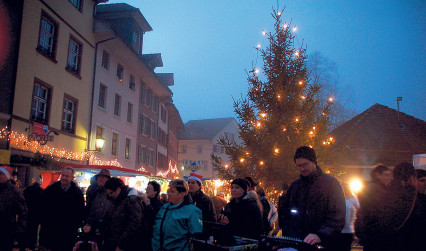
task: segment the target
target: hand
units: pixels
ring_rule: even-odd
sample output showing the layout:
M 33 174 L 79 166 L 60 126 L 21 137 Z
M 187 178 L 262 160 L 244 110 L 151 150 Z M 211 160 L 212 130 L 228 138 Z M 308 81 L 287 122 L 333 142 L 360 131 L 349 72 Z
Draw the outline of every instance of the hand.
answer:
M 229 223 L 229 221 L 228 217 L 224 216 L 226 215 L 221 214 L 219 217 L 219 219 L 220 223 L 227 224 Z
M 303 242 L 307 243 L 311 245 L 313 245 L 321 242 L 321 240 L 318 235 L 310 233 L 311 234 L 309 234 L 304 238 Z

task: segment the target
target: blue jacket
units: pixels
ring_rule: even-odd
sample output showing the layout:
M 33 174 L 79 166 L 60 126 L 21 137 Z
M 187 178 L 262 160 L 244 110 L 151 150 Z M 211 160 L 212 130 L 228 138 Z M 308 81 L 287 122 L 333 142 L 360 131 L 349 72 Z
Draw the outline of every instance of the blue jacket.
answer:
M 175 205 L 171 205 L 169 202 L 164 205 L 156 215 L 155 223 L 153 229 L 152 247 L 154 251 L 161 249 L 161 237 L 164 236 L 163 246 L 164 250 L 189 250 L 189 238 L 196 233 L 201 233 L 203 229 L 202 220 L 202 214 L 201 210 L 189 202 L 187 195 L 182 203 Z

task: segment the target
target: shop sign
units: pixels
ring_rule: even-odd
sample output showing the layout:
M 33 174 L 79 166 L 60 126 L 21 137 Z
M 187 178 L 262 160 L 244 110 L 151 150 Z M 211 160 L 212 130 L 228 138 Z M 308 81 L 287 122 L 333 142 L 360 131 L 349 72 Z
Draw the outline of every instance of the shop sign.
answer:
M 202 166 L 203 162 L 204 161 L 184 161 L 184 168 L 188 170 L 194 171 L 196 170 L 200 170 Z
M 10 164 L 10 160 L 11 152 L 10 150 L 0 150 L 0 164 L 7 165 L 9 165 Z
M 46 125 L 40 124 L 41 123 L 34 122 L 33 125 L 33 133 L 29 135 L 28 139 L 30 140 L 28 141 L 37 141 L 40 145 L 44 145 L 49 141 L 54 141 L 54 136 L 50 134 L 53 134 L 51 133 L 58 135 L 58 133 L 51 131 L 47 130 L 50 128 Z

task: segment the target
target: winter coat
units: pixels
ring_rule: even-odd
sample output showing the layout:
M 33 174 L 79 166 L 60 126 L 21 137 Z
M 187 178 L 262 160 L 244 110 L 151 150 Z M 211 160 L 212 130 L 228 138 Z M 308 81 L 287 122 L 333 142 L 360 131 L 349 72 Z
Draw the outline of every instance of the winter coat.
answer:
M 339 235 L 345 223 L 345 197 L 340 183 L 333 177 L 323 173 L 319 166 L 310 176 L 302 176 L 292 183 L 287 193 L 283 208 L 283 212 L 282 235 L 295 237 L 303 240 L 310 233 L 317 235 L 321 240 L 322 245 L 326 246 L 333 243 Z
M 31 249 L 35 249 L 35 245 L 37 241 L 38 232 L 39 224 L 40 224 L 43 212 L 42 211 L 42 206 L 44 190 L 39 183 L 33 183 L 32 185 L 27 187 L 23 192 L 23 193 L 28 209 L 27 227 L 25 236 L 26 242 L 25 246 Z
M 52 249 L 67 249 L 74 246 L 76 239 L 79 227 L 81 227 L 84 216 L 84 199 L 83 194 L 73 181 L 70 186 L 66 191 L 61 187 L 61 184 L 58 180 L 44 190 L 43 216 L 40 233 L 40 244 Z
M 164 205 L 157 214 L 153 230 L 152 247 L 154 251 L 161 250 L 161 246 L 166 250 L 189 250 L 189 241 L 192 235 L 203 232 L 202 217 L 202 211 L 191 203 L 189 197 L 185 195 L 184 201 L 177 205 L 173 205 L 169 202 Z
M 140 238 L 142 229 L 141 225 L 143 214 L 142 204 L 139 198 L 135 194 L 133 189 L 126 186 L 124 186 L 121 190 L 120 194 L 113 201 L 112 206 L 105 216 L 105 250 L 115 250 L 117 246 L 123 250 L 137 250 L 144 244 Z
M 112 206 L 112 201 L 107 198 L 106 188 L 97 186 L 94 188 L 90 190 L 92 191 L 87 191 L 86 194 L 86 202 L 87 200 L 86 206 L 87 216 L 98 221 L 103 220 L 105 216 L 108 211 Z
M 143 220 L 146 224 L 147 230 L 147 236 L 144 237 L 148 243 L 148 249 L 151 250 L 152 246 L 151 242 L 153 234 L 153 228 L 155 221 L 156 215 L 163 205 L 162 201 L 156 197 L 152 198 L 149 198 L 150 202 L 150 205 L 146 206 L 144 202 L 143 205 Z
M 200 190 L 195 193 L 196 194 L 191 195 L 192 198 L 195 206 L 197 207 L 202 211 L 202 215 L 203 221 L 206 221 L 215 222 L 215 212 L 214 208 L 213 203 L 210 197 L 205 194 Z
M 238 201 L 236 199 L 232 199 L 225 207 L 225 215 L 229 220 L 228 227 L 230 231 L 234 236 L 238 236 L 252 238 L 257 239 L 263 232 L 263 224 L 262 215 L 259 207 L 256 201 L 244 197 L 244 198 Z
M 13 244 L 13 240 L 17 234 L 20 234 L 24 232 L 26 227 L 27 210 L 26 204 L 24 198 L 20 192 L 15 186 L 8 182 L 0 183 L 0 243 L 3 248 L 11 250 Z
M 284 222 L 286 218 L 285 216 L 287 211 L 285 207 L 285 202 L 287 197 L 286 196 L 286 192 L 284 195 L 284 193 L 279 197 L 278 202 L 278 220 L 279 228 L 282 229 L 284 225 Z
M 360 207 L 357 213 L 355 224 L 355 233 L 361 244 L 367 248 L 377 249 L 376 246 L 381 246 L 380 242 L 384 240 L 388 227 L 383 224 L 385 220 L 385 215 L 382 215 L 385 209 L 384 201 L 389 197 L 389 190 L 382 184 L 378 182 L 370 182 L 358 196 Z

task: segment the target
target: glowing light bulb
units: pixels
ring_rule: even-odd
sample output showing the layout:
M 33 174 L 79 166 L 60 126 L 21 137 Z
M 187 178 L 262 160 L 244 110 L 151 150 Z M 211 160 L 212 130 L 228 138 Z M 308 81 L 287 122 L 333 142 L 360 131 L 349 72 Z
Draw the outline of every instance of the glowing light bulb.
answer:
M 244 153 L 247 155 L 249 155 L 249 152 Z
M 227 168 L 230 166 L 227 164 L 226 163 L 224 167 Z
M 334 98 L 333 100 L 333 97 L 331 97 L 327 100 L 329 100 L 329 102 L 333 102 Z
M 264 165 L 264 162 L 262 161 L 259 162 L 260 165 Z
M 323 145 L 326 145 L 326 141 L 323 141 Z
M 266 113 L 262 113 L 259 115 L 263 118 L 264 118 L 268 115 Z
M 281 95 L 278 94 L 277 97 L 279 100 L 281 97 Z
M 333 141 L 335 139 L 333 137 L 329 137 L 329 141 Z
M 274 151 L 275 153 L 279 153 L 279 149 L 277 148 L 275 148 Z
M 285 127 L 281 130 L 284 132 L 287 130 Z
M 259 122 L 255 125 L 258 127 L 262 126 L 261 125 L 261 123 Z
M 313 131 L 310 131 L 309 134 L 312 135 L 313 135 Z
M 305 96 L 301 96 L 301 99 L 304 100 L 307 98 Z
M 289 28 L 288 27 L 288 24 L 284 24 L 283 27 L 285 29 Z
M 262 32 L 263 35 L 266 35 L 267 33 L 264 29 Z
M 240 161 L 242 163 L 246 160 L 243 158 L 241 158 Z
M 304 83 L 301 81 L 299 81 L 299 85 L 302 85 Z
M 293 54 L 297 57 L 299 56 L 299 51 L 297 51 Z
M 296 118 L 295 121 L 298 122 L 299 122 L 299 118 Z
M 317 128 L 314 126 L 313 129 L 314 130 Z
M 281 12 L 277 12 L 277 15 L 280 16 L 281 16 L 282 13 Z
M 260 43 L 259 45 L 258 43 L 257 48 L 260 49 L 261 47 Z
M 293 32 L 296 32 L 297 31 L 297 27 L 295 25 L 293 28 Z

